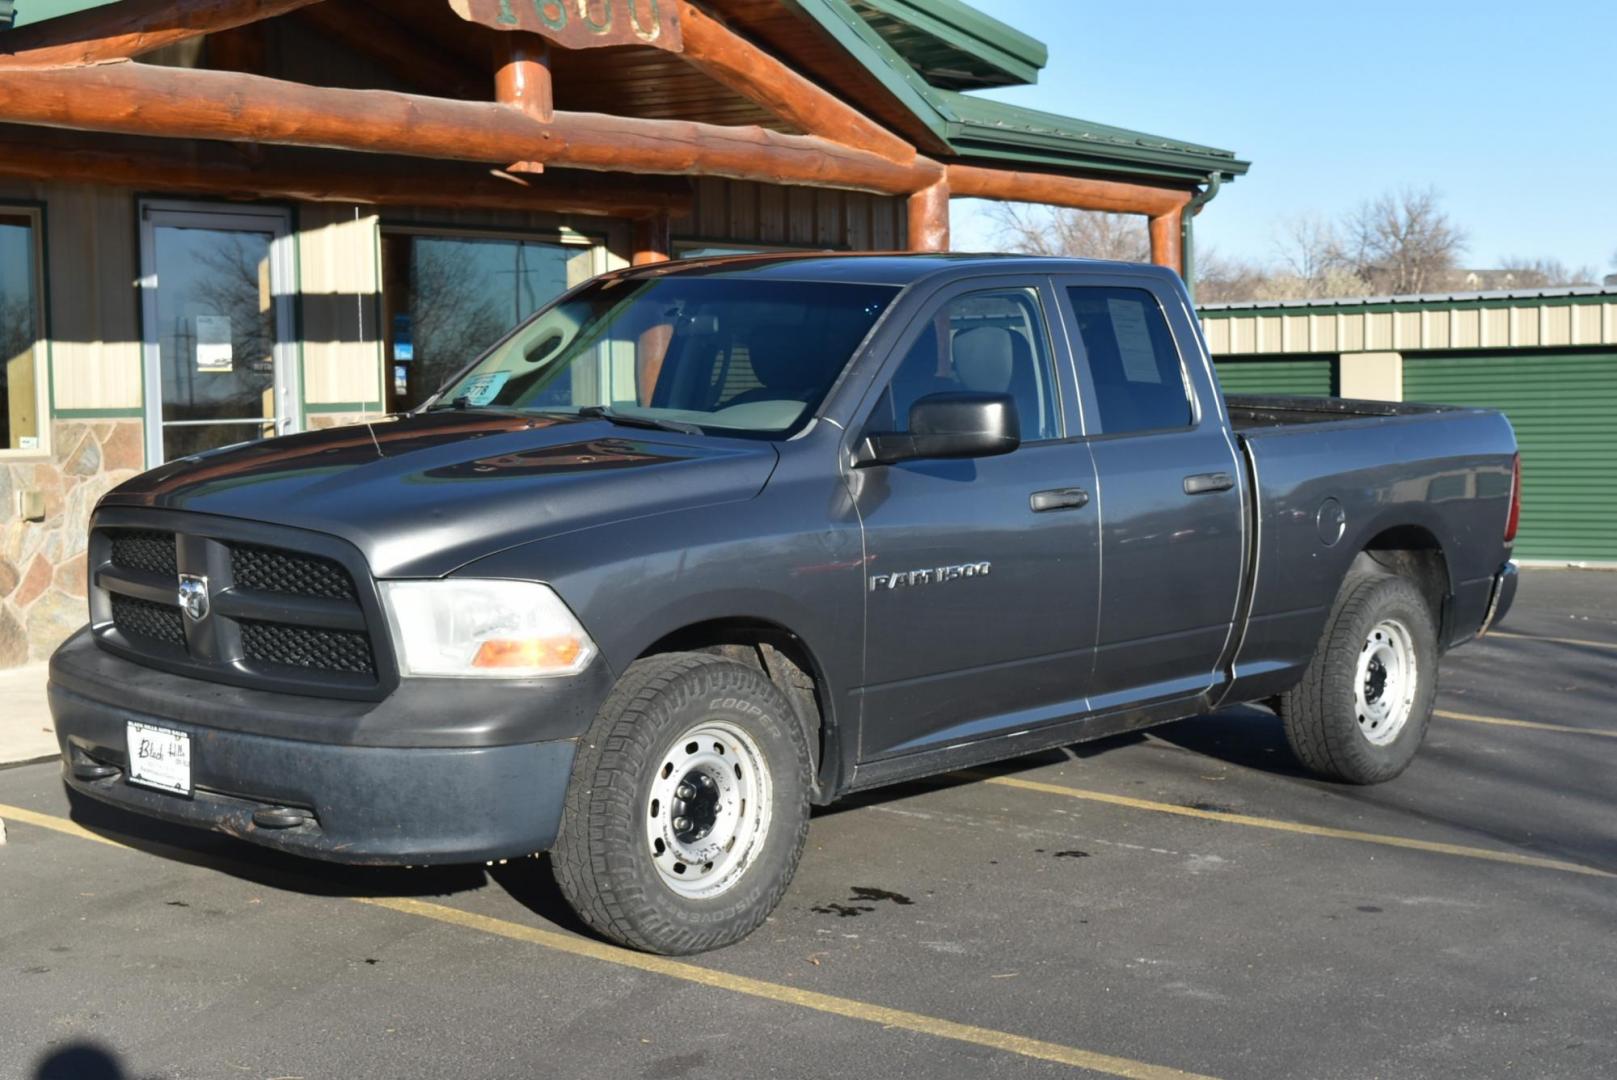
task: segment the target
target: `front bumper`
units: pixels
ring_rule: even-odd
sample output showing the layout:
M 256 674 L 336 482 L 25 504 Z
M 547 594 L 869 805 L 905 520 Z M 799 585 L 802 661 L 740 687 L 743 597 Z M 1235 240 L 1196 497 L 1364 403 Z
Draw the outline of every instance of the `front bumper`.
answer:
M 233 709 L 242 707 L 241 695 L 263 696 L 279 709 L 304 712 L 302 727 L 324 719 L 327 734 L 358 728 L 376 734 L 371 725 L 327 713 L 338 705 L 327 700 L 236 689 L 146 669 L 103 652 L 82 632 L 63 646 L 52 660 L 49 696 L 68 786 L 85 796 L 150 817 L 213 830 L 279 850 L 336 862 L 391 865 L 469 862 L 518 856 L 546 849 L 555 841 L 574 755 L 576 730 L 559 737 L 501 745 L 480 745 L 476 691 L 468 687 L 462 713 L 472 733 L 468 745 L 362 745 L 353 741 L 317 741 L 243 729 L 234 711 L 198 709 L 198 687 L 227 696 Z M 128 783 L 126 725 L 133 720 L 187 732 L 191 737 L 193 797 L 176 795 Z M 373 716 L 385 703 L 341 706 L 367 708 Z M 118 673 L 140 685 L 117 682 Z M 280 817 L 281 828 L 262 823 Z

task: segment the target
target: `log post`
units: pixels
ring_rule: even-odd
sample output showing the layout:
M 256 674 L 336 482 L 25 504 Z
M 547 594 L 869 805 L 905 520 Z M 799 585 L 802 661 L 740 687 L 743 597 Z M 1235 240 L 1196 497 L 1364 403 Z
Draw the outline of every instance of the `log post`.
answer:
M 634 222 L 632 242 L 632 264 L 638 266 L 670 261 L 672 255 L 671 232 L 671 217 L 666 213 L 660 213 Z
M 495 96 L 497 103 L 519 109 L 537 121 L 549 123 L 554 119 L 553 86 L 548 42 L 525 34 L 506 32 L 495 41 Z M 538 161 L 517 161 L 508 166 L 508 171 L 516 173 L 542 173 L 545 165 Z
M 1170 212 L 1152 216 L 1148 219 L 1152 262 L 1157 265 L 1164 266 L 1183 274 L 1182 257 L 1182 208 L 1176 208 Z
M 945 179 L 907 197 L 908 224 L 908 250 L 915 252 L 939 252 L 949 250 L 950 240 L 950 187 Z

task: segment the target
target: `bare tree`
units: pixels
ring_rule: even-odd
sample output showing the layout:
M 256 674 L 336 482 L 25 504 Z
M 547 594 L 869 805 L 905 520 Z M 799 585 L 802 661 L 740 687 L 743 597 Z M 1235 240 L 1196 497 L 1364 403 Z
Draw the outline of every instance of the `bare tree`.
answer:
M 1144 217 L 1139 216 L 1062 208 L 1056 209 L 1019 203 L 997 203 L 989 212 L 997 228 L 996 239 L 1002 248 L 1037 255 L 1092 258 L 1131 262 L 1149 262 L 1151 255 L 1149 238 Z
M 1268 271 L 1261 265 L 1245 260 L 1226 257 L 1210 245 L 1197 247 L 1193 268 L 1197 302 L 1202 303 L 1233 303 L 1253 300 Z
M 30 350 L 36 341 L 33 322 L 34 308 L 31 297 L 24 295 L 0 296 L 0 366 Z M 4 379 L 4 371 L 0 369 L 0 379 Z
M 1345 220 L 1346 254 L 1352 271 L 1376 291 L 1397 294 L 1418 293 L 1438 285 L 1466 247 L 1466 236 L 1440 207 L 1437 191 L 1408 189 L 1387 193 L 1364 203 Z
M 1519 288 L 1552 288 L 1595 284 L 1597 280 L 1595 268 L 1588 266 L 1570 268 L 1560 260 L 1549 258 L 1534 258 L 1513 257 L 1502 260 L 1501 269 L 1511 276 L 1511 286 Z

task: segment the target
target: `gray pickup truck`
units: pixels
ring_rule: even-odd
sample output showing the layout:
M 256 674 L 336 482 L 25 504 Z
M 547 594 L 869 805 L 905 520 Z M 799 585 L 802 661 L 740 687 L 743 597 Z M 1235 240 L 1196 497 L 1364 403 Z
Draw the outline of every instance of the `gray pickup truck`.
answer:
M 1441 653 L 1486 631 L 1511 606 L 1520 479 L 1512 430 L 1496 411 L 1359 401 L 1224 397 L 1179 279 L 1151 267 L 1013 256 L 747 256 L 638 268 L 604 275 L 560 297 L 473 362 L 421 411 L 367 424 L 245 444 L 165 464 L 104 497 L 89 534 L 90 623 L 53 656 L 49 694 L 71 789 L 130 811 L 329 861 L 421 865 L 549 853 L 560 886 L 586 923 L 619 942 L 660 953 L 690 953 L 734 942 L 762 923 L 790 883 L 815 806 L 869 788 L 1254 702 L 1272 704 L 1300 761 L 1321 776 L 1354 784 L 1387 780 L 1406 768 L 1427 730 Z

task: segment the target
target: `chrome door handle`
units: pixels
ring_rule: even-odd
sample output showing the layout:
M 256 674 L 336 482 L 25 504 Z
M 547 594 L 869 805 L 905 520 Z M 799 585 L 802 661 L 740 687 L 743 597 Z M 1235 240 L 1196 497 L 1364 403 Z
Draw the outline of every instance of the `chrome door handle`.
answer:
M 1030 497 L 1030 507 L 1035 512 L 1043 512 L 1066 509 L 1083 508 L 1089 501 L 1089 493 L 1081 488 L 1064 488 L 1033 492 Z
M 1183 490 L 1188 495 L 1225 491 L 1234 488 L 1234 480 L 1230 473 L 1223 472 L 1190 475 L 1183 479 Z

